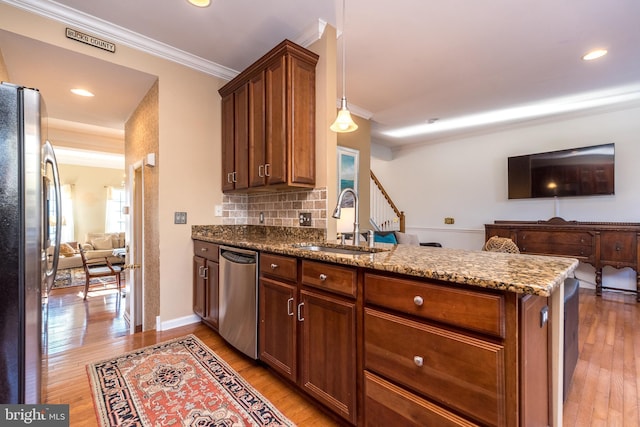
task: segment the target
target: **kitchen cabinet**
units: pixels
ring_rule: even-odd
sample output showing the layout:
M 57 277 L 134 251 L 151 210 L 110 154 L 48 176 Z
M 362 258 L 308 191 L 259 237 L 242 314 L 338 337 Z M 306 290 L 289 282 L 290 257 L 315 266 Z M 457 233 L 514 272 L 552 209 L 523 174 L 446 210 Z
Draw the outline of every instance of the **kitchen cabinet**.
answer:
M 285 40 L 245 70 L 219 90 L 222 100 L 222 159 L 223 179 L 222 190 L 226 192 L 251 189 L 279 189 L 291 187 L 301 187 L 312 188 L 315 184 L 315 71 L 318 55 L 289 41 Z M 231 151 L 235 156 L 232 162 Z
M 550 425 L 550 400 L 548 348 L 547 298 L 537 296 L 449 287 L 437 281 L 416 279 L 384 274 L 364 273 L 364 361 L 365 425 L 384 425 L 385 420 L 404 419 L 407 425 L 488 425 L 499 426 L 522 425 Z M 518 372 L 518 357 L 522 362 Z
M 319 262 L 263 253 L 260 262 L 260 359 L 282 375 L 295 383 L 316 400 L 352 424 L 356 424 L 357 406 L 356 301 L 352 292 L 356 287 L 356 269 Z
M 522 253 L 542 255 L 567 256 L 575 258 L 582 262 L 590 264 L 595 268 L 596 290 L 596 295 L 601 295 L 603 289 L 608 289 L 602 285 L 602 271 L 604 266 L 619 268 L 628 267 L 636 271 L 636 290 L 637 300 L 640 301 L 640 223 L 590 222 L 567 221 L 561 218 L 556 217 L 548 220 L 532 221 L 496 221 L 492 224 L 485 224 L 485 236 L 487 241 L 491 236 L 507 237 L 514 241 Z
M 217 330 L 218 326 L 219 292 L 219 272 L 218 245 L 211 243 L 199 241 L 194 241 L 193 274 L 193 311 L 208 325 Z

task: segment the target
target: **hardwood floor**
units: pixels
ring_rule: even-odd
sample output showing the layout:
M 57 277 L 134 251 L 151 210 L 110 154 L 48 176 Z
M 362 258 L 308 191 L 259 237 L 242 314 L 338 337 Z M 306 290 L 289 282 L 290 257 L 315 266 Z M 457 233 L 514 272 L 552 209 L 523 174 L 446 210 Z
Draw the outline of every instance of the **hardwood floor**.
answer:
M 640 426 L 640 305 L 634 295 L 608 291 L 604 291 L 602 297 L 594 297 L 594 291 L 581 289 L 580 294 L 579 358 L 567 399 L 564 405 L 564 427 L 603 426 Z
M 46 386 L 45 397 L 47 403 L 70 403 L 71 426 L 98 426 L 85 367 L 88 363 L 109 358 L 128 351 L 187 334 L 194 334 L 226 361 L 284 414 L 299 426 L 337 426 L 337 422 L 309 402 L 299 393 L 268 370 L 227 345 L 215 332 L 200 323 L 163 332 L 151 331 L 129 335 L 123 316 L 126 299 L 119 296 L 116 290 L 100 290 L 95 288 L 84 303 L 80 288 L 53 290 L 49 303 L 48 329 L 43 366 L 43 382 Z M 639 426 L 640 388 L 640 303 L 636 303 L 634 295 L 606 291 L 602 297 L 596 298 L 593 291 L 581 289 L 580 297 L 579 359 L 564 407 L 564 427 L 609 426 Z

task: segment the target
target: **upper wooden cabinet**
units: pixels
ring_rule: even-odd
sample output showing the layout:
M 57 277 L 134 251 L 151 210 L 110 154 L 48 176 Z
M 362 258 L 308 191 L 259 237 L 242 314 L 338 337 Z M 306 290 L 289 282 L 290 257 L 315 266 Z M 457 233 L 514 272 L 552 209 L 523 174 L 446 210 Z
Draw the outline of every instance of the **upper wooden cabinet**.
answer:
M 314 187 L 315 180 L 315 69 L 319 56 L 289 41 L 285 40 L 245 70 L 219 90 L 222 100 L 222 191 L 228 191 L 267 188 L 302 187 Z

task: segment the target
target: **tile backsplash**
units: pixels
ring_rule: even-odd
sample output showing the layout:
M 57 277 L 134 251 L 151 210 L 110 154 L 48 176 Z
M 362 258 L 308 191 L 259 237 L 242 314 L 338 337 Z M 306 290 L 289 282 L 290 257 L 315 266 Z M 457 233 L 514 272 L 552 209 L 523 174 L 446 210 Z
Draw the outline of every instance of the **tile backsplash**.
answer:
M 305 212 L 311 213 L 312 222 L 310 227 L 326 229 L 327 223 L 327 193 L 326 188 L 285 191 L 267 193 L 241 194 L 223 194 L 223 225 L 256 225 L 294 227 L 299 226 L 299 214 Z M 260 213 L 263 213 L 264 221 L 260 222 Z

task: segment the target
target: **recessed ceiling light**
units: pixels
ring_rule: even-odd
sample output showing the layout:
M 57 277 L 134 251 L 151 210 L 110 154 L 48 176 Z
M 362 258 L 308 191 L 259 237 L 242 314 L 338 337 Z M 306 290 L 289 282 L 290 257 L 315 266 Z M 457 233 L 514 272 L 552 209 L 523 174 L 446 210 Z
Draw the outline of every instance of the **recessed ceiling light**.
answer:
M 71 89 L 71 92 L 77 95 L 85 97 L 93 97 L 94 95 L 94 94 L 85 89 L 73 88 L 75 89 Z
M 582 56 L 582 60 L 588 61 L 596 59 L 601 57 L 607 54 L 607 50 L 603 49 L 596 49 L 589 52 Z
M 192 5 L 203 8 L 209 6 L 211 2 L 210 0 L 188 0 Z

